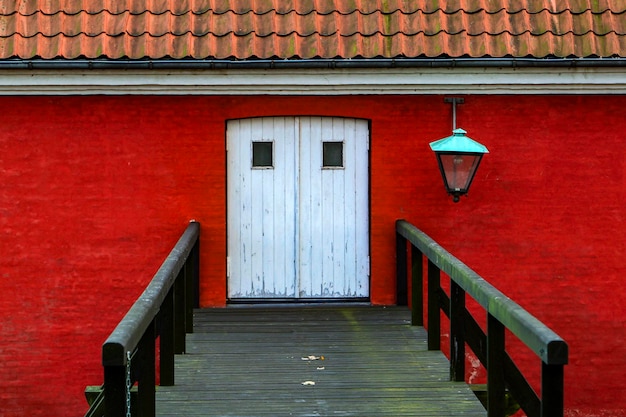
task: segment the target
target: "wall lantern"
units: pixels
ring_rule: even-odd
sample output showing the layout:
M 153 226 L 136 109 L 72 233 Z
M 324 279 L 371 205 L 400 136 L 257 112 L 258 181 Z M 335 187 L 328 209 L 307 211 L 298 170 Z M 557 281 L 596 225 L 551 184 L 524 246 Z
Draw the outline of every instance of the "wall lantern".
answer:
M 453 196 L 453 201 L 458 202 L 461 195 L 465 195 L 468 191 L 483 155 L 488 152 L 487 148 L 483 145 L 466 136 L 466 131 L 459 128 L 453 130 L 453 135 L 430 143 L 430 147 L 435 153 L 447 192 Z

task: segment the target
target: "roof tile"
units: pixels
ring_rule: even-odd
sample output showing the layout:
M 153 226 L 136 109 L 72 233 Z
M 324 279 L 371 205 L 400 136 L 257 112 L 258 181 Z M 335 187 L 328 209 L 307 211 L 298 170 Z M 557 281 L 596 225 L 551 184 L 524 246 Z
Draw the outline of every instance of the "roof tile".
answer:
M 16 0 L 0 3 L 0 14 L 19 13 L 23 15 L 33 14 L 40 11 L 46 14 L 54 14 L 60 10 L 69 15 L 84 11 L 93 14 L 107 12 L 117 14 L 127 10 L 136 15 L 148 10 L 157 15 L 167 12 L 182 14 L 187 12 L 202 13 L 211 10 L 219 14 L 231 11 L 240 14 L 252 11 L 258 14 L 273 12 L 283 14 L 295 11 L 299 14 L 307 14 L 314 11 L 320 14 L 338 13 L 347 14 L 357 11 L 367 15 L 377 10 L 387 14 L 399 10 L 407 13 L 413 13 L 418 10 L 430 13 L 441 11 L 448 14 L 463 10 L 468 13 L 484 12 L 489 14 L 504 10 L 513 13 L 523 11 L 532 14 L 545 10 L 551 13 L 560 13 L 566 11 L 576 14 L 589 10 L 595 13 L 610 11 L 622 14 L 626 9 L 626 3 L 622 0 L 540 0 L 517 0 L 511 4 L 505 4 L 500 0 L 424 0 L 420 1 L 410 0 L 250 0 L 246 1 L 234 0 Z
M 126 58 L 231 58 L 235 59 L 272 58 L 438 57 L 442 56 L 457 57 L 572 57 L 626 57 L 626 0 L 517 0 L 510 5 L 498 0 L 193 0 L 14 0 L 0 3 L 0 58 Z

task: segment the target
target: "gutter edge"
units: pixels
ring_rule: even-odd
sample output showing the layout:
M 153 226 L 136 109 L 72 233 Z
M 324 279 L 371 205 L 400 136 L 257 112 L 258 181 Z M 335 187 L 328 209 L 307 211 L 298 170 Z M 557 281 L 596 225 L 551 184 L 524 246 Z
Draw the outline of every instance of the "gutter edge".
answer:
M 156 69 L 251 70 L 289 69 L 365 69 L 410 68 L 561 68 L 626 67 L 626 58 L 456 58 L 409 58 L 337 59 L 261 59 L 247 60 L 207 59 L 200 60 L 188 59 L 157 59 L 153 60 L 107 59 L 7 59 L 0 60 L 0 70 L 55 70 L 94 69 L 137 70 Z

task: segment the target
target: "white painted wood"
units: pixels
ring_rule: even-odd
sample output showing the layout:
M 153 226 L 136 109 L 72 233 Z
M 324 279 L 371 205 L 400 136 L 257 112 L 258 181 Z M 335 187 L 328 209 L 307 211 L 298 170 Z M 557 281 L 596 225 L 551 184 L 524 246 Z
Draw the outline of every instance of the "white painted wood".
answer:
M 294 206 L 289 197 L 293 196 L 294 180 L 286 173 L 293 170 L 293 165 L 283 163 L 274 165 L 273 169 L 259 168 L 252 168 L 252 141 L 266 141 L 274 143 L 274 159 L 280 158 L 287 162 L 293 160 L 295 131 L 292 123 L 287 123 L 284 118 L 260 119 L 237 120 L 229 122 L 227 134 L 228 204 L 228 232 L 229 246 L 228 251 L 231 264 L 228 286 L 228 296 L 232 298 L 245 297 L 293 297 L 295 293 L 295 273 L 293 259 L 295 251 L 295 241 L 286 238 L 286 234 L 293 234 L 294 226 L 293 221 L 286 221 L 289 217 L 293 218 Z M 275 135 L 280 135 L 281 140 L 275 140 Z M 273 233 L 282 229 L 285 233 Z
M 228 254 L 230 262 L 228 285 L 228 298 L 359 298 L 369 296 L 369 270 L 362 265 L 368 265 L 369 253 L 368 170 L 368 151 L 369 129 L 366 121 L 340 118 L 303 117 L 299 118 L 277 117 L 230 121 L 227 128 L 228 210 Z M 272 169 L 256 169 L 251 166 L 253 141 L 270 141 L 274 143 L 274 165 Z M 344 168 L 322 168 L 322 149 L 324 141 L 344 142 Z
M 301 296 L 320 298 L 347 297 L 367 297 L 369 293 L 369 270 L 357 268 L 360 263 L 366 264 L 369 253 L 368 172 L 368 148 L 369 129 L 366 121 L 340 118 L 301 118 L 301 201 L 299 222 L 301 234 L 300 245 L 300 259 L 308 261 L 300 263 L 301 285 Z M 324 141 L 338 141 L 344 143 L 344 169 L 322 169 L 322 145 Z M 359 202 L 356 198 L 357 194 L 364 196 Z
M 367 177 L 367 162 L 361 160 L 367 157 L 367 151 L 368 131 L 366 125 L 358 126 L 359 121 L 353 120 L 346 120 L 346 123 L 350 123 L 350 128 L 345 130 L 347 135 L 345 140 L 344 157 L 345 161 L 355 161 L 356 164 L 353 175 L 346 180 L 357 181 L 362 176 Z M 345 213 L 347 226 L 350 219 L 354 221 L 353 227 L 345 227 L 345 245 L 344 250 L 346 254 L 356 253 L 365 250 L 357 245 L 357 238 L 360 239 L 364 238 L 358 235 L 357 231 L 367 227 L 368 222 L 362 222 L 363 215 L 367 221 L 367 215 L 361 210 L 356 210 L 352 219 L 350 212 Z M 358 270 L 358 263 L 359 256 L 352 259 L 346 259 L 346 269 L 352 269 L 356 272 L 349 276 L 345 283 L 345 287 L 344 291 L 349 292 L 355 291 L 357 293 L 363 291 L 362 282 L 358 277 L 369 275 L 369 271 Z M 356 197 L 357 192 L 364 193 L 367 197 L 367 189 L 362 188 L 368 184 L 360 185 L 354 187 L 354 192 L 344 192 L 344 203 L 345 207 L 353 207 L 357 208 L 362 204 L 367 207 L 368 201 L 358 201 Z
M 309 118 L 308 122 L 303 118 L 299 123 L 300 145 L 300 154 L 307 156 L 299 159 L 299 195 L 298 228 L 299 232 L 298 239 L 299 244 L 298 248 L 299 282 L 299 296 L 314 293 L 315 278 L 312 274 L 314 265 L 319 265 L 322 261 L 322 252 L 319 246 L 306 244 L 315 231 L 322 227 L 319 202 L 313 199 L 314 190 L 320 189 L 320 173 L 313 168 L 314 162 L 312 157 L 314 148 L 311 143 L 311 138 L 320 135 L 317 131 L 321 129 L 321 118 Z
M 355 213 L 354 235 L 354 244 L 356 248 L 356 253 L 360 254 L 367 252 L 367 256 L 356 256 L 354 261 L 356 264 L 356 277 L 370 276 L 369 232 L 369 157 L 370 142 L 369 127 L 364 120 L 359 128 L 355 130 L 355 154 L 357 152 L 355 172 L 355 178 L 359 179 L 366 178 L 366 182 L 355 189 L 355 207 L 363 207 L 367 210 L 360 210 Z M 365 282 L 361 279 L 357 279 L 354 284 L 356 293 L 369 293 L 369 281 Z M 360 146 L 365 143 L 364 149 Z M 369 248 L 365 248 L 366 244 Z
M 0 95 L 94 95 L 98 94 L 115 95 L 173 95 L 259 95 L 263 94 L 286 95 L 343 95 L 366 94 L 505 94 L 510 95 L 545 94 L 626 94 L 626 72 L 621 68 L 610 67 L 528 68 L 486 68 L 451 67 L 447 68 L 297 69 L 251 70 L 240 69 L 220 70 L 50 70 L 0 70 Z

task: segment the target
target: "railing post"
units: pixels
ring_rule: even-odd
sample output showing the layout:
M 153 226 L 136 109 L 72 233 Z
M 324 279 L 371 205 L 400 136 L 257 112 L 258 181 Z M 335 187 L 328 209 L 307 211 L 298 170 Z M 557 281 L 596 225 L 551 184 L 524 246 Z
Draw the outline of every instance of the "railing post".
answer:
M 185 304 L 185 333 L 193 333 L 193 316 L 194 294 L 194 278 L 193 255 L 193 249 L 184 266 L 184 282 Z
M 404 306 L 408 304 L 407 289 L 407 248 L 407 240 L 403 236 L 396 232 L 396 257 L 397 279 L 397 305 Z
M 176 354 L 181 354 L 185 352 L 186 346 L 186 326 L 185 321 L 186 315 L 185 300 L 184 271 L 181 269 L 173 285 L 174 295 L 174 348 Z
M 199 283 L 200 279 L 200 239 L 198 238 L 190 254 L 191 258 L 190 264 L 192 269 L 193 291 L 193 302 L 192 306 L 196 308 L 200 308 L 200 287 Z
M 112 366 L 108 365 L 104 367 L 104 381 L 105 403 L 105 412 L 107 417 L 124 417 L 126 414 L 126 366 Z
M 412 326 L 423 326 L 424 323 L 423 316 L 423 255 L 421 251 L 411 244 L 411 258 L 412 296 L 411 300 L 412 302 Z
M 495 317 L 488 313 L 487 318 L 487 396 L 488 399 L 487 404 L 488 417 L 503 417 L 505 412 L 505 384 L 504 365 L 503 367 L 505 352 L 505 327 Z
M 564 395 L 563 391 L 564 385 L 564 369 L 563 365 L 549 365 L 542 361 L 541 386 L 541 417 L 562 417 L 564 412 Z
M 453 280 L 451 280 L 450 287 L 450 379 L 453 381 L 465 381 L 465 334 L 464 330 L 465 314 L 465 291 Z
M 173 288 L 170 288 L 162 304 L 159 315 L 160 335 L 160 352 L 159 356 L 160 364 L 160 385 L 165 386 L 173 386 L 175 382 L 174 359 L 174 328 L 173 313 L 174 305 Z
M 137 363 L 138 398 L 137 405 L 138 417 L 155 417 L 155 387 L 156 383 L 155 372 L 155 321 L 153 320 L 148 327 L 138 344 Z
M 440 302 L 439 298 L 440 286 L 440 270 L 429 258 L 428 263 L 428 343 L 428 350 L 440 350 Z

